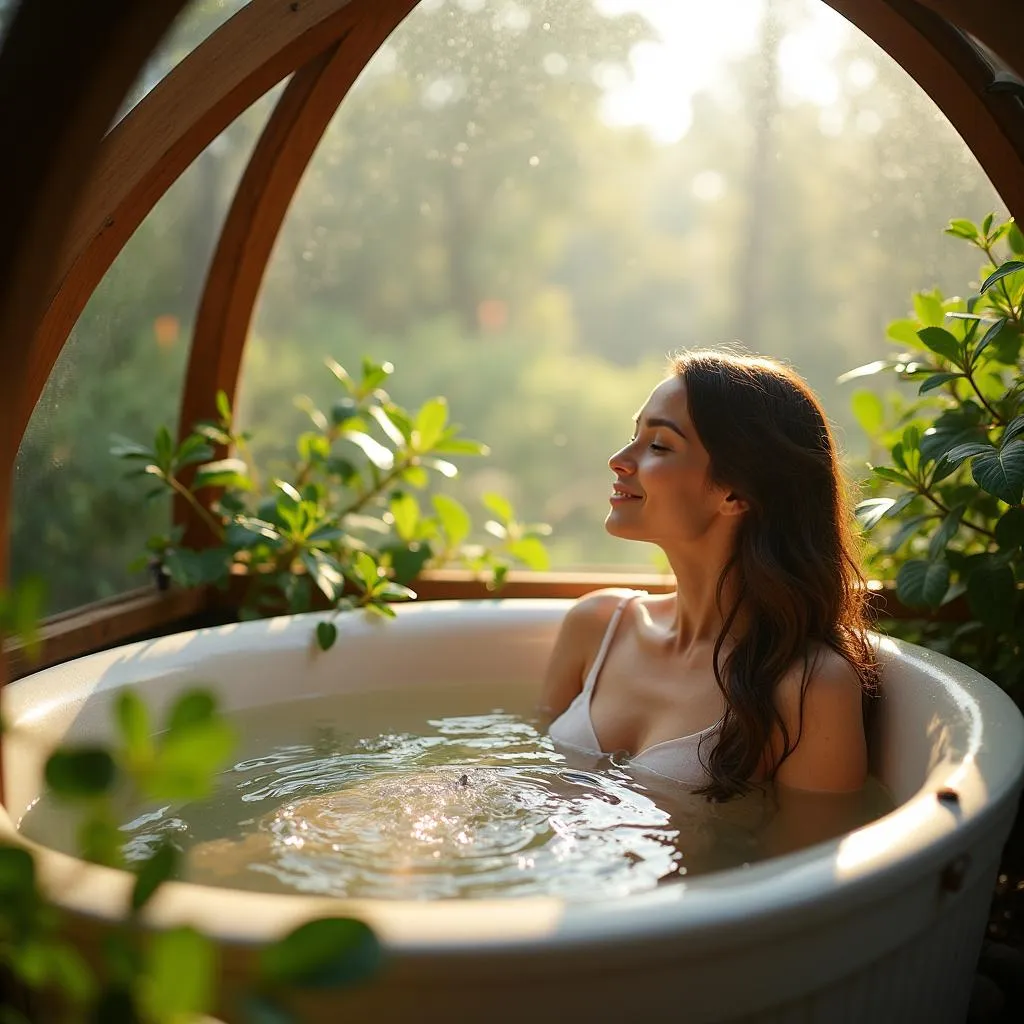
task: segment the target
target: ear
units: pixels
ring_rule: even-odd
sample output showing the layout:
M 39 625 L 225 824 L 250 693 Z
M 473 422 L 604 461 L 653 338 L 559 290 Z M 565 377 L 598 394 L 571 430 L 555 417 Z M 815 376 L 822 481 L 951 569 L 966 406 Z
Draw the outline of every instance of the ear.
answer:
M 730 491 L 723 498 L 719 508 L 720 513 L 724 515 L 731 516 L 740 515 L 746 513 L 749 509 L 749 503 L 734 492 Z

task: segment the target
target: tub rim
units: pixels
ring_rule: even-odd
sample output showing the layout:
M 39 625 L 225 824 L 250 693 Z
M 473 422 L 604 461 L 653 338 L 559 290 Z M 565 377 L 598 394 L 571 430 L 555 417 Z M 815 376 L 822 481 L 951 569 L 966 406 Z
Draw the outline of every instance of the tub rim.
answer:
M 190 923 L 224 945 L 262 945 L 316 915 L 355 915 L 375 927 L 388 953 L 410 959 L 485 952 L 505 956 L 545 949 L 577 949 L 621 944 L 693 941 L 708 949 L 736 941 L 737 936 L 783 934 L 881 902 L 932 872 L 939 873 L 979 835 L 1002 826 L 1011 797 L 1020 790 L 1024 773 L 1024 718 L 1004 691 L 969 667 L 918 646 L 878 636 L 879 647 L 925 671 L 948 690 L 972 725 L 973 745 L 956 761 L 939 763 L 916 794 L 888 814 L 842 837 L 740 868 L 729 869 L 659 887 L 650 892 L 592 903 L 566 903 L 554 897 L 424 901 L 350 899 L 260 892 L 177 882 L 167 883 L 142 915 L 144 924 L 155 929 Z M 126 906 L 134 876 L 119 870 L 92 865 L 22 837 L 5 808 L 0 806 L 0 841 L 15 842 L 34 852 L 41 885 L 59 905 L 76 916 L 105 922 L 122 916 L 111 908 Z M 506 613 L 546 617 L 573 604 L 563 599 L 497 599 L 489 601 L 426 602 L 400 608 L 397 621 L 412 624 L 422 616 L 443 613 L 488 618 Z M 197 635 L 245 637 L 246 627 L 268 629 L 282 639 L 295 629 L 310 630 L 323 614 L 307 614 L 191 631 L 160 639 L 177 641 Z M 42 670 L 10 685 L 22 695 L 43 677 L 56 679 L 155 643 L 143 640 Z M 960 795 L 957 808 L 937 799 L 938 792 L 952 787 Z M 996 734 L 983 736 L 985 720 L 999 725 Z M 362 623 L 343 619 L 337 625 L 362 630 Z

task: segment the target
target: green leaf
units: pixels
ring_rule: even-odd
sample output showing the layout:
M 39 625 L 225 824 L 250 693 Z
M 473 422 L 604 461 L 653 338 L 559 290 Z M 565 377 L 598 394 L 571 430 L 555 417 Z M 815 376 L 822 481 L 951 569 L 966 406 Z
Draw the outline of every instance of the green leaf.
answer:
M 548 553 L 542 541 L 535 537 L 523 537 L 510 543 L 507 549 L 512 556 L 522 562 L 530 569 L 536 571 L 546 571 L 550 566 Z
M 437 494 L 432 497 L 432 503 L 440 520 L 441 525 L 450 547 L 457 548 L 469 535 L 471 528 L 471 517 L 463 505 L 455 499 L 443 494 Z
M 216 700 L 208 690 L 193 689 L 180 694 L 169 711 L 166 722 L 167 733 L 171 735 L 188 731 L 211 720 L 216 715 Z
M 962 361 L 961 344 L 955 336 L 940 326 L 928 326 L 919 331 L 918 335 L 929 350 L 933 351 L 955 365 L 960 366 Z
M 228 538 L 235 547 L 243 548 L 250 547 L 262 540 L 279 542 L 283 539 L 278 529 L 271 523 L 265 520 L 252 517 L 239 516 L 228 526 Z
M 136 763 L 145 761 L 151 756 L 153 747 L 151 725 L 148 710 L 144 702 L 135 691 L 129 688 L 122 690 L 118 697 L 115 707 L 116 719 L 121 737 L 129 760 Z
M 178 850 L 165 840 L 151 856 L 136 868 L 136 879 L 131 896 L 130 905 L 133 912 L 137 912 L 145 906 L 161 885 L 175 874 L 179 858 Z
M 1012 630 L 1014 621 L 1015 583 L 1012 569 L 1008 565 L 976 567 L 967 577 L 967 599 L 971 612 L 985 624 L 997 630 Z
M 491 454 L 487 445 L 477 441 L 447 436 L 447 432 L 434 446 L 433 451 L 438 454 L 484 456 Z
M 394 462 L 394 456 L 392 452 L 366 433 L 359 431 L 353 431 L 342 434 L 344 438 L 360 448 L 373 465 L 382 470 L 387 471 L 393 468 Z
M 952 372 L 941 372 L 928 377 L 919 387 L 918 394 L 921 395 L 940 387 L 952 380 L 961 379 L 965 378 L 965 374 Z
M 107 749 L 82 747 L 58 749 L 47 760 L 45 768 L 46 783 L 57 797 L 70 800 L 99 796 L 109 791 L 113 786 L 116 776 L 116 764 Z
M 875 360 L 870 363 L 862 365 L 852 370 L 846 372 L 842 374 L 837 378 L 836 382 L 841 384 L 861 377 L 875 375 L 886 370 L 892 369 L 899 363 L 895 360 Z
M 414 421 L 413 446 L 417 452 L 430 452 L 441 438 L 448 418 L 448 407 L 446 399 L 439 397 L 426 401 L 416 415 Z
M 215 400 L 216 408 L 221 420 L 230 423 L 232 416 L 232 411 L 230 402 L 226 393 L 224 390 L 218 390 Z
M 361 551 L 355 553 L 353 561 L 353 568 L 358 579 L 368 591 L 374 590 L 379 583 L 381 578 L 378 573 L 377 566 L 373 558 L 365 552 Z
M 421 490 L 427 487 L 429 483 L 429 477 L 425 469 L 418 465 L 410 466 L 403 470 L 400 478 L 407 484 Z
M 1000 439 L 1000 445 L 1002 448 L 1024 431 L 1024 414 L 1014 418 L 1006 427 Z
M 886 551 L 893 554 L 900 549 L 907 540 L 919 533 L 922 528 L 935 517 L 927 514 L 921 514 L 910 517 L 902 522 L 899 527 L 886 544 Z
M 331 407 L 331 422 L 335 427 L 339 427 L 348 422 L 358 418 L 360 411 L 359 404 L 352 398 L 343 398 L 334 402 Z
M 146 461 L 156 461 L 157 457 L 155 452 L 151 448 L 116 434 L 110 434 L 112 445 L 108 453 L 115 457 L 129 459 L 138 459 Z
M 949 565 L 942 561 L 925 561 L 914 559 L 904 563 L 897 574 L 897 594 L 900 600 L 909 607 L 923 607 L 938 608 L 949 586 L 950 578 Z
M 403 435 L 399 427 L 395 424 L 382 407 L 374 405 L 369 408 L 368 413 L 378 424 L 381 428 L 383 432 L 394 445 L 400 448 L 404 446 L 407 440 Z
M 509 523 L 513 518 L 514 512 L 510 502 L 502 496 L 494 492 L 489 492 L 482 495 L 481 500 L 484 506 L 505 524 Z
M 303 462 L 312 463 L 328 459 L 330 455 L 330 441 L 324 435 L 313 432 L 305 432 L 299 436 L 297 443 L 297 452 L 299 457 Z
M 420 510 L 419 505 L 415 498 L 405 493 L 400 493 L 392 496 L 389 506 L 394 522 L 395 531 L 402 540 L 409 541 L 415 538 L 417 528 L 420 518 Z
M 421 460 L 422 465 L 435 470 L 445 477 L 451 479 L 458 475 L 458 468 L 450 462 L 439 458 L 429 457 L 423 457 Z
M 125 837 L 114 820 L 105 813 L 99 813 L 86 817 L 81 823 L 77 832 L 78 855 L 84 860 L 111 867 L 121 867 L 123 858 L 122 851 Z
M 146 955 L 145 970 L 139 985 L 140 1002 L 151 1018 L 163 1022 L 182 1022 L 212 1009 L 216 991 L 217 953 L 212 941 L 194 929 L 187 927 L 179 927 L 155 934 L 151 937 Z
M 174 450 L 174 444 L 170 432 L 166 426 L 161 426 L 156 433 L 154 448 L 157 466 L 166 473 L 169 470 Z
M 1020 504 L 1024 489 L 1024 439 L 1016 439 L 1001 447 L 998 451 L 993 449 L 974 455 L 971 467 L 973 477 L 976 483 L 986 492 L 992 494 L 1011 505 Z
M 417 593 L 408 587 L 393 581 L 386 581 L 376 589 L 376 593 L 380 598 L 391 601 L 402 601 L 417 600 Z
M 223 487 L 244 490 L 251 490 L 252 482 L 248 475 L 248 466 L 244 460 L 237 458 L 228 458 L 208 463 L 199 467 L 196 472 L 193 482 L 193 490 L 199 490 L 206 487 Z
M 387 618 L 396 618 L 396 612 L 386 604 L 378 600 L 374 600 L 364 606 L 365 610 L 380 617 Z
M 303 499 L 298 490 L 290 483 L 284 480 L 275 478 L 273 481 L 273 487 L 283 496 L 296 505 L 301 504 Z M 279 496 L 278 501 L 278 507 L 281 508 L 281 500 Z
M 1012 252 L 1018 255 L 1024 256 L 1024 236 L 1015 222 L 1011 222 L 1007 234 L 1007 242 Z
M 35 892 L 36 879 L 34 859 L 28 850 L 18 847 L 0 846 L 0 897 L 0 907 L 7 908 L 14 902 L 25 898 Z
M 175 456 L 175 463 L 180 467 L 202 462 L 212 459 L 214 455 L 214 449 L 200 436 L 196 434 L 190 434 L 180 445 Z
M 381 947 L 372 930 L 363 922 L 348 918 L 324 918 L 304 924 L 276 943 L 265 948 L 260 956 L 263 977 L 273 985 L 315 989 L 335 988 L 365 981 L 378 971 L 382 958 Z
M 976 345 L 970 358 L 970 364 L 973 368 L 981 355 L 990 344 L 997 339 L 1006 326 L 1008 322 L 1006 318 L 1001 318 L 989 326 L 979 342 Z
M 994 213 L 990 212 L 984 217 L 981 228 L 981 235 L 987 237 L 994 219 Z
M 389 557 L 395 580 L 399 583 L 407 583 L 415 579 L 432 556 L 433 552 L 431 545 L 423 540 L 406 545 L 402 544 L 389 545 L 382 549 L 382 553 L 386 552 Z
M 1020 261 L 1007 261 L 985 279 L 981 286 L 980 291 L 983 294 L 987 291 L 994 285 L 1010 275 L 1024 269 L 1024 262 Z
M 953 538 L 959 529 L 966 506 L 961 505 L 951 510 L 944 518 L 930 540 L 928 556 L 931 561 L 935 562 L 943 557 L 947 545 Z
M 336 625 L 332 622 L 326 621 L 322 621 L 317 624 L 316 632 L 317 641 L 320 648 L 325 651 L 330 649 L 334 644 L 337 638 L 338 633 Z
M 325 365 L 342 385 L 350 392 L 355 391 L 355 386 L 351 377 L 348 373 L 337 361 L 328 356 L 325 360 Z
M 979 237 L 978 229 L 974 223 L 969 220 L 963 219 L 952 219 L 945 230 L 945 233 L 967 240 L 977 240 Z
M 909 487 L 914 487 L 914 481 L 906 474 L 887 466 L 872 466 L 872 471 L 875 475 L 882 479 Z
M 994 528 L 995 538 L 1000 548 L 1008 551 L 1018 547 L 1024 547 L 1024 507 L 1011 507 L 1001 517 Z
M 234 730 L 226 720 L 215 718 L 194 724 L 187 729 L 167 735 L 158 749 L 154 771 L 144 781 L 143 786 L 145 793 L 155 799 L 192 800 L 205 798 L 212 791 L 216 776 L 228 763 L 236 742 Z
M 993 445 L 981 442 L 971 442 L 958 445 L 946 452 L 945 457 L 950 462 L 956 463 L 972 457 L 990 452 L 994 453 L 996 450 Z
M 886 336 L 891 340 L 899 344 L 917 348 L 921 348 L 921 342 L 917 334 L 918 321 L 910 319 L 898 319 L 889 323 L 886 329 Z
M 934 294 L 919 292 L 913 296 L 914 311 L 919 321 L 926 326 L 936 327 L 940 328 L 946 318 L 940 299 Z
M 337 601 L 344 589 L 344 576 L 340 568 L 333 558 L 318 550 L 302 551 L 301 559 L 318 587 L 331 604 Z
M 896 499 L 889 497 L 864 499 L 854 508 L 854 514 L 864 528 L 869 530 L 877 524 L 896 504 Z
M 884 406 L 880 397 L 873 392 L 862 389 L 855 392 L 851 397 L 850 404 L 855 417 L 862 430 L 869 438 L 873 438 L 881 431 L 884 420 Z
M 364 356 L 362 363 L 362 379 L 358 390 L 363 395 L 369 395 L 394 372 L 394 367 L 391 363 L 386 361 L 381 364 L 377 364 Z

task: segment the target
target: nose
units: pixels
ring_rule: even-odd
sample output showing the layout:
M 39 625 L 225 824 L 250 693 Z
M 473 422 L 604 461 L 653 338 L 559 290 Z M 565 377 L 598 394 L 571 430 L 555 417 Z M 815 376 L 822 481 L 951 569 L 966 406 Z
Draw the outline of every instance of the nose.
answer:
M 615 473 L 619 475 L 629 475 L 633 473 L 635 469 L 635 464 L 631 453 L 632 447 L 632 441 L 610 457 L 608 463 L 610 469 Z

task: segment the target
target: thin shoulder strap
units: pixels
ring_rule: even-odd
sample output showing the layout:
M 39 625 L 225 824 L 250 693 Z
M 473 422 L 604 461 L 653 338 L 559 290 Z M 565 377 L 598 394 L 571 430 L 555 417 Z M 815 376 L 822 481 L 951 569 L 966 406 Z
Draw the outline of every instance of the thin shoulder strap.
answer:
M 583 693 L 588 694 L 594 687 L 615 634 L 618 625 L 624 611 L 629 603 L 644 592 L 639 591 L 624 596 L 615 609 L 605 630 L 600 647 L 584 682 Z

